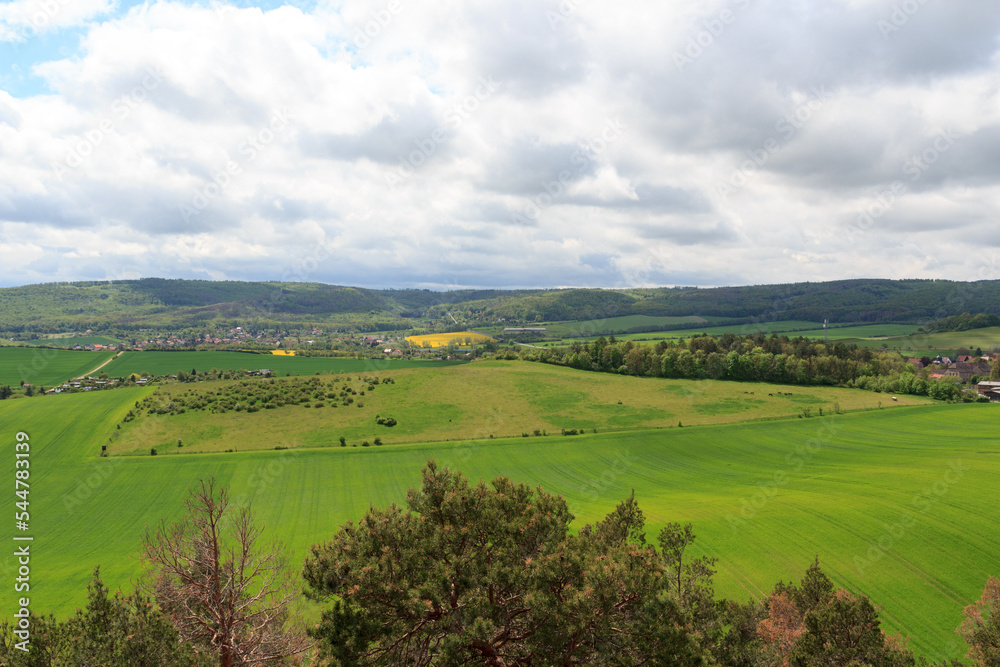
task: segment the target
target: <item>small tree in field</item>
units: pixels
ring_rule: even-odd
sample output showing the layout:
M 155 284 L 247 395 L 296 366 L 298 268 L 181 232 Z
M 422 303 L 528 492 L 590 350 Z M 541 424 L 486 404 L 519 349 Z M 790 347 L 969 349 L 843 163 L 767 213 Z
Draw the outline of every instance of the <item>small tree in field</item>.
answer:
M 148 529 L 144 539 L 142 558 L 150 568 L 148 584 L 162 609 L 172 621 L 182 639 L 217 655 L 221 667 L 245 665 L 278 664 L 307 650 L 310 645 L 303 634 L 286 629 L 288 606 L 295 594 L 295 576 L 288 570 L 280 544 L 265 545 L 260 542 L 261 529 L 253 524 L 250 507 L 230 508 L 228 491 L 202 480 L 186 502 L 188 513 L 181 522 L 169 526 L 163 521 L 152 533 Z

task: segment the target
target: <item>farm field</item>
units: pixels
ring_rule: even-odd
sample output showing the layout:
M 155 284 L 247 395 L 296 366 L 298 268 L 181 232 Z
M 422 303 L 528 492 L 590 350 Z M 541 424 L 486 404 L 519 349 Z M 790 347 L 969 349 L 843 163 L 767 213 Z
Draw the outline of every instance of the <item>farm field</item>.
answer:
M 882 324 L 878 325 L 861 325 L 841 327 L 832 325 L 828 331 L 829 340 L 875 338 L 881 339 L 893 337 L 908 336 L 917 332 L 918 325 L 912 324 Z M 811 338 L 823 338 L 824 334 L 822 326 L 815 329 L 795 332 L 794 336 L 803 336 Z
M 34 340 L 18 341 L 17 345 L 44 346 L 71 347 L 75 345 L 85 346 L 98 344 L 102 345 L 117 344 L 122 341 L 104 336 L 68 336 L 56 335 L 49 338 L 42 338 Z
M 184 414 L 148 414 L 142 411 L 137 419 L 101 435 L 105 440 L 115 433 L 110 453 L 148 455 L 152 446 L 161 454 L 303 447 L 339 447 L 339 436 L 354 445 L 380 437 L 385 445 L 466 438 L 515 437 L 538 430 L 549 433 L 548 443 L 564 429 L 617 430 L 684 426 L 786 417 L 832 411 L 835 405 L 846 411 L 929 404 L 930 398 L 900 395 L 896 403 L 883 394 L 831 387 L 803 387 L 704 380 L 697 382 L 591 373 L 558 366 L 512 361 L 490 361 L 443 368 L 403 369 L 374 374 L 381 380 L 392 379 L 392 384 L 360 382 L 357 375 L 320 376 L 304 402 L 268 409 L 211 414 L 212 403 L 203 410 L 185 409 Z M 229 381 L 164 385 L 153 396 L 157 405 L 200 403 L 198 395 L 213 401 L 225 401 Z M 239 384 L 273 387 L 267 394 L 281 396 L 280 388 L 294 382 L 293 378 L 248 379 Z M 344 405 L 338 395 L 345 385 L 353 388 L 350 405 Z M 398 423 L 391 428 L 375 423 L 376 415 L 394 418 Z M 251 407 L 245 397 L 234 393 L 230 400 Z
M 937 352 L 953 353 L 960 348 L 968 349 L 973 351 L 980 347 L 984 352 L 995 351 L 1000 351 L 1000 327 L 989 327 L 959 332 L 938 332 L 927 334 L 915 333 L 911 335 L 871 341 L 871 345 L 881 347 L 884 343 L 890 349 L 897 349 L 905 353 L 911 352 L 919 357 L 932 351 Z
M 417 347 L 429 347 L 434 348 L 447 347 L 450 343 L 459 346 L 467 346 L 466 338 L 473 344 L 482 344 L 493 340 L 491 337 L 480 333 L 469 331 L 464 332 L 457 332 L 408 336 L 405 340 Z
M 824 334 L 821 323 L 802 321 L 780 321 L 767 323 L 719 326 L 708 326 L 704 328 L 679 329 L 616 335 L 619 340 L 651 341 L 660 340 L 674 340 L 704 334 L 719 336 L 728 333 L 739 335 L 751 335 L 757 333 L 786 335 L 791 338 L 802 336 L 809 338 L 823 338 Z M 899 336 L 908 335 L 916 331 L 917 325 L 893 324 L 885 325 L 855 325 L 829 328 L 829 340 L 850 340 L 878 336 L 878 347 L 885 339 L 880 336 Z M 554 342 L 540 343 L 546 346 L 559 346 L 568 345 L 575 341 L 583 342 L 596 340 L 596 336 L 582 338 L 567 338 Z
M 129 588 L 140 567 L 134 555 L 146 526 L 179 516 L 187 488 L 199 478 L 212 476 L 231 489 L 237 503 L 251 502 L 269 538 L 282 539 L 295 562 L 304 558 L 310 545 L 327 539 L 345 521 L 358 518 L 370 507 L 402 502 L 428 459 L 463 470 L 471 480 L 490 479 L 499 474 L 566 496 L 579 525 L 600 519 L 634 489 L 651 537 L 668 521 L 692 521 L 698 536 L 695 552 L 718 557 L 717 595 L 742 599 L 765 594 L 779 580 L 798 579 L 816 554 L 835 583 L 869 595 L 882 607 L 887 627 L 911 636 L 911 647 L 931 658 L 959 656 L 963 651 L 954 632 L 964 607 L 978 597 L 988 576 L 997 573 L 1000 536 L 994 529 L 1000 518 L 994 483 L 1000 471 L 1000 438 L 995 427 L 1000 414 L 996 405 L 920 406 L 818 418 L 562 437 L 462 441 L 376 448 L 318 449 L 146 457 L 97 458 L 98 434 L 107 433 L 149 388 L 9 401 L 0 404 L 0 436 L 8 443 L 22 429 L 31 435 L 32 523 L 37 555 L 32 560 L 32 608 L 65 616 L 84 601 L 92 568 L 99 563 L 108 586 Z M 8 580 L 16 565 L 11 556 L 2 556 L 0 569 Z M 3 613 L 13 613 L 10 596 L 2 600 Z M 0 537 L 9 540 L 12 523 L 7 522 Z M 11 475 L 13 461 L 2 464 Z
M 312 357 L 247 353 L 224 351 L 188 351 L 174 352 L 146 351 L 142 352 L 125 352 L 103 369 L 111 377 L 123 377 L 133 373 L 147 372 L 154 375 L 167 375 L 194 369 L 205 371 L 213 369 L 253 370 L 267 368 L 278 374 L 309 375 L 316 373 L 365 372 L 380 372 L 391 369 L 404 368 L 431 368 L 466 363 L 458 361 L 391 360 L 385 359 L 358 359 L 338 357 Z
M 702 323 L 710 325 L 711 321 L 720 318 L 703 317 L 694 315 L 690 316 L 664 316 L 628 315 L 591 320 L 569 321 L 552 321 L 528 324 L 522 326 L 545 328 L 547 336 L 586 336 L 592 334 L 596 337 L 601 332 L 608 332 L 603 335 L 622 333 L 637 327 L 660 327 L 667 329 L 680 325 Z M 496 335 L 502 333 L 504 326 L 480 327 L 483 332 Z
M 23 381 L 36 385 L 50 386 L 87 373 L 112 357 L 115 353 L 16 347 L 1 347 L 0 352 L 0 385 L 18 386 Z
M 623 333 L 638 327 L 661 327 L 666 330 L 678 325 L 686 325 L 700 323 L 710 325 L 712 320 L 719 319 L 696 316 L 664 316 L 628 315 L 595 320 L 542 323 L 536 326 L 545 327 L 547 335 L 566 336 L 585 336 L 589 334 L 598 334 L 602 332 L 615 333 Z

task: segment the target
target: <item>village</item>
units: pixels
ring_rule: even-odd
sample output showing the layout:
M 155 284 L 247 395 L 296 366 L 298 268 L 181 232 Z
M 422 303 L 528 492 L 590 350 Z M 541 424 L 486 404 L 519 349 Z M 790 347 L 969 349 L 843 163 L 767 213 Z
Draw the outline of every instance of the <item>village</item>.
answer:
M 225 332 L 208 332 L 193 336 L 168 335 L 145 338 L 138 337 L 127 342 L 75 344 L 68 349 L 94 351 L 133 351 L 175 349 L 230 349 L 237 348 L 268 349 L 293 349 L 308 346 L 317 351 L 335 349 L 341 346 L 369 348 L 376 348 L 384 344 L 403 340 L 403 338 L 333 332 L 325 336 L 323 330 L 314 328 L 298 333 L 283 331 L 269 334 L 249 332 L 242 327 L 236 326 Z M 385 353 L 394 356 L 402 356 L 401 350 L 391 348 Z M 81 335 L 91 336 L 93 332 L 89 329 Z M 59 346 L 58 339 L 53 339 L 53 345 Z
M 906 360 L 919 371 L 926 369 L 928 379 L 937 380 L 951 377 L 956 378 L 963 384 L 974 383 L 976 390 L 980 397 L 988 398 L 992 402 L 1000 402 L 1000 381 L 989 381 L 991 366 L 997 355 L 987 353 L 978 356 L 966 355 L 957 355 L 955 361 L 948 357 L 937 356 L 933 359 L 927 358 L 911 358 Z

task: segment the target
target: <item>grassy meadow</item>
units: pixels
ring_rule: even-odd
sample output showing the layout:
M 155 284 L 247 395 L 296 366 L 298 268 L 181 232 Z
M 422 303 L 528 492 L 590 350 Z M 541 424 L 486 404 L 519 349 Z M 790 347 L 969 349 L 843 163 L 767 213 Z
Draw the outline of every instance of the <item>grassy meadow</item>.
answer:
M 112 357 L 114 352 L 97 352 L 17 347 L 0 347 L 0 384 L 14 386 L 18 386 L 23 381 L 36 385 L 52 386 L 89 372 Z
M 824 338 L 822 323 L 790 320 L 770 322 L 752 323 L 739 325 L 707 326 L 703 328 L 669 329 L 637 333 L 627 333 L 616 335 L 617 339 L 641 341 L 672 340 L 705 334 L 719 336 L 728 333 L 739 335 L 752 335 L 758 333 L 783 335 L 793 338 L 800 336 L 811 338 Z M 871 345 L 878 346 L 890 337 L 907 336 L 916 333 L 917 325 L 895 324 L 884 325 L 857 325 L 832 327 L 826 332 L 830 341 L 859 342 L 864 339 L 877 338 Z M 596 340 L 597 336 L 588 336 L 583 338 L 564 338 L 558 341 L 541 343 L 546 346 L 559 346 L 568 345 L 575 341 L 583 342 Z
M 48 337 L 30 340 L 12 342 L 8 341 L 11 345 L 43 346 L 70 347 L 77 345 L 84 346 L 97 344 L 106 345 L 119 343 L 122 341 L 104 336 L 83 336 L 55 334 Z
M 338 447 L 341 435 L 352 445 L 379 437 L 386 445 L 467 438 L 514 437 L 540 430 L 559 438 L 562 429 L 621 430 L 674 427 L 787 417 L 833 411 L 835 405 L 846 411 L 929 404 L 930 398 L 900 395 L 896 403 L 883 394 L 830 387 L 783 386 L 705 380 L 699 382 L 590 373 L 559 366 L 507 361 L 490 361 L 435 368 L 402 368 L 373 375 L 393 383 L 370 385 L 355 375 L 320 376 L 324 388 L 309 393 L 317 398 L 302 403 L 248 413 L 240 410 L 216 414 L 201 410 L 174 414 L 144 414 L 124 425 L 109 447 L 112 454 L 148 454 L 151 447 L 164 454 L 236 450 L 243 451 L 281 447 Z M 157 389 L 156 402 L 165 404 L 182 399 L 187 402 L 197 394 L 214 398 L 224 397 L 228 383 L 220 382 L 170 384 Z M 245 383 L 269 383 L 277 392 L 294 378 L 248 379 Z M 346 407 L 335 398 L 345 385 L 357 392 Z M 392 428 L 375 423 L 376 414 L 398 420 Z
M 112 377 L 123 377 L 135 373 L 147 372 L 153 375 L 170 375 L 182 371 L 189 372 L 193 369 L 207 371 L 213 368 L 221 370 L 246 370 L 269 369 L 280 375 L 309 375 L 317 373 L 371 373 L 406 368 L 429 368 L 466 363 L 459 361 L 360 359 L 341 357 L 316 357 L 285 355 L 259 354 L 226 351 L 133 351 L 122 354 L 102 370 Z
M 146 527 L 180 515 L 187 488 L 198 479 L 213 476 L 230 487 L 237 503 L 252 503 L 268 537 L 284 541 L 294 562 L 304 558 L 310 545 L 327 539 L 344 521 L 357 519 L 370 507 L 402 502 L 429 458 L 462 470 L 472 479 L 490 479 L 500 474 L 565 495 L 580 525 L 600 519 L 634 489 L 652 536 L 669 521 L 693 521 L 698 538 L 696 552 L 718 557 L 717 594 L 741 599 L 763 595 L 780 579 L 798 579 L 815 554 L 836 583 L 869 595 L 880 605 L 889 628 L 911 636 L 914 649 L 931 657 L 961 655 L 955 631 L 963 607 L 978 596 L 988 575 L 997 573 L 1000 537 L 994 529 L 1000 518 L 994 483 L 1000 473 L 1000 437 L 995 426 L 1000 412 L 995 405 L 913 406 L 815 418 L 537 438 L 511 438 L 392 446 L 98 458 L 100 441 L 151 388 L 112 391 L 0 402 L 0 436 L 8 443 L 22 429 L 31 436 L 32 607 L 65 616 L 84 601 L 91 569 L 99 563 L 107 585 L 128 588 L 141 569 L 135 555 Z M 3 556 L 0 568 L 8 581 L 17 567 L 12 557 Z M 0 538 L 9 540 L 13 522 L 6 523 Z M 13 612 L 9 596 L 2 601 L 4 614 Z M 4 464 L 9 475 L 14 471 L 12 456 Z M 644 379 L 622 378 L 645 387 Z
M 889 349 L 896 350 L 909 355 L 922 356 L 933 353 L 939 353 L 952 354 L 959 349 L 975 350 L 980 347 L 984 352 L 995 351 L 1000 351 L 1000 327 L 989 327 L 973 330 L 956 332 L 914 333 L 910 335 L 890 338 L 882 340 L 871 341 L 867 344 L 879 347 L 886 345 Z

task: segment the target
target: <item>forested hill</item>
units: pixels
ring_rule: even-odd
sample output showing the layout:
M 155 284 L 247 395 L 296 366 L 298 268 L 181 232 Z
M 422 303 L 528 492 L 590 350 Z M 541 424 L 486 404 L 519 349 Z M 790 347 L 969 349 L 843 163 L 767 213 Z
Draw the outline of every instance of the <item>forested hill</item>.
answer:
M 137 329 L 147 327 L 194 327 L 251 320 L 264 324 L 291 322 L 309 323 L 346 322 L 369 329 L 407 329 L 416 318 L 423 324 L 449 323 L 456 314 L 467 324 L 490 324 L 502 319 L 509 324 L 564 320 L 581 320 L 623 315 L 710 316 L 742 321 L 769 319 L 844 322 L 922 322 L 967 312 L 1000 315 L 1000 280 L 969 283 L 938 280 L 862 280 L 714 288 L 642 288 L 619 290 L 583 289 L 543 290 L 464 290 L 441 292 L 408 289 L 380 290 L 311 283 L 174 280 L 151 278 L 138 280 L 42 284 L 0 289 L 0 328 L 1 332 Z

